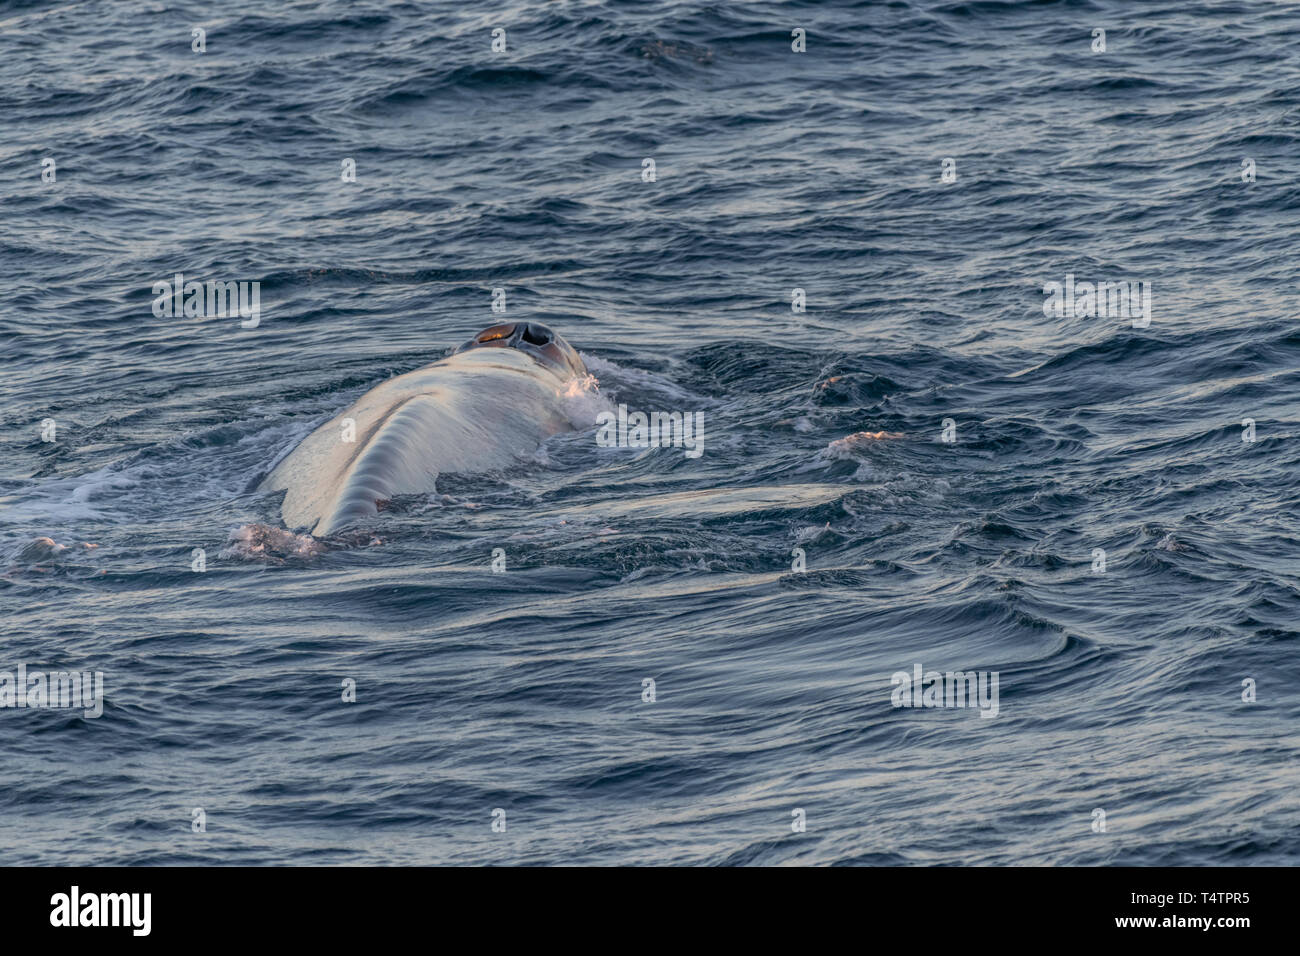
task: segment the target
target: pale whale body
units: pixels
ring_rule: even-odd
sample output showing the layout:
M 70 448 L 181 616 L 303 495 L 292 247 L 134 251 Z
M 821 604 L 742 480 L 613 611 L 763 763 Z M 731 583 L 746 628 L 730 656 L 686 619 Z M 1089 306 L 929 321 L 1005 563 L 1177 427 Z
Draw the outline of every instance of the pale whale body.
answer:
M 534 452 L 546 437 L 573 428 L 560 403 L 567 381 L 588 375 L 576 352 L 559 336 L 535 322 L 490 327 L 449 357 L 376 386 L 338 416 L 317 428 L 270 472 L 259 490 L 286 490 L 281 512 L 288 528 L 305 528 L 317 536 L 331 534 L 377 513 L 378 503 L 399 494 L 433 493 L 438 473 L 478 473 L 499 470 Z M 343 441 L 348 418 L 355 421 L 355 442 Z

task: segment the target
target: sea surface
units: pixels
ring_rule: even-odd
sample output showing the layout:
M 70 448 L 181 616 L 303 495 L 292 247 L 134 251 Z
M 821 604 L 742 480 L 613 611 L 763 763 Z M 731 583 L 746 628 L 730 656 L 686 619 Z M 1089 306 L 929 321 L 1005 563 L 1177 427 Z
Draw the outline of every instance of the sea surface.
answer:
M 104 711 L 0 707 L 0 849 L 7 864 L 864 864 L 1251 865 L 1300 863 L 1300 6 L 1263 1 L 846 3 L 554 2 L 230 2 L 216 3 L 0 2 L 0 671 L 101 671 Z M 497 321 L 541 321 L 575 345 L 600 385 L 570 403 L 573 425 L 503 473 L 442 475 L 435 495 L 401 497 L 350 536 L 318 541 L 287 527 L 259 480 L 296 442 L 379 382 L 427 364 Z M 618 407 L 704 414 L 704 453 L 598 445 L 594 414 Z M 260 282 L 260 319 L 154 314 L 154 283 L 188 279 Z M 895 707 L 895 673 L 997 672 L 998 709 Z M 1144 282 L 1150 319 L 1044 311 L 1045 284 Z

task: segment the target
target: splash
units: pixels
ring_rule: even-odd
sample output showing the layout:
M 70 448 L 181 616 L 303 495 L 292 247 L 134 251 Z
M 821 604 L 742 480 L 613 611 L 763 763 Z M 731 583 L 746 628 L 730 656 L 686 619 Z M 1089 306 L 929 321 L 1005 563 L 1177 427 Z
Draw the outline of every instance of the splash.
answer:
M 617 392 L 624 390 L 652 393 L 657 401 L 659 396 L 675 401 L 679 404 L 689 403 L 698 407 L 708 401 L 705 397 L 689 391 L 663 375 L 629 366 L 625 366 L 608 359 L 585 353 L 579 353 L 589 371 L 601 376 L 612 391 Z M 647 395 L 646 400 L 652 400 Z
M 1187 546 L 1174 538 L 1173 532 L 1167 532 L 1155 546 L 1156 549 L 1177 552 L 1187 550 Z
M 575 429 L 584 430 L 593 427 L 599 413 L 612 410 L 612 403 L 599 392 L 599 383 L 595 375 L 589 373 L 587 376 L 571 378 L 561 389 L 559 395 L 563 412 Z
M 327 550 L 323 543 L 309 534 L 296 534 L 286 530 L 263 524 L 255 523 L 238 527 L 231 532 L 226 547 L 217 555 L 221 559 L 236 559 L 250 561 L 265 561 L 277 564 L 283 564 L 291 560 L 310 560 Z
M 875 441 L 904 437 L 901 433 L 861 431 L 830 442 L 818 457 L 830 461 L 843 460 L 854 462 L 859 465 L 853 477 L 856 480 L 865 480 L 873 475 L 872 463 L 865 453 Z

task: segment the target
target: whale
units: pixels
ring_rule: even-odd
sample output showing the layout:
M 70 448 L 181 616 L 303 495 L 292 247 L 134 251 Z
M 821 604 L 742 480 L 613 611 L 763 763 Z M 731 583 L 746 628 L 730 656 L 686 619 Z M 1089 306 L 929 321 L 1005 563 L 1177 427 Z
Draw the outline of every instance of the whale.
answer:
M 376 385 L 343 411 L 315 429 L 275 465 L 258 487 L 258 491 L 285 491 L 280 510 L 286 526 L 319 537 L 333 534 L 375 516 L 382 504 L 395 495 L 433 493 L 439 473 L 471 474 L 498 471 L 534 453 L 548 436 L 574 429 L 561 401 L 570 383 L 590 377 L 575 349 L 552 329 L 535 322 L 497 324 L 484 330 L 442 360 Z

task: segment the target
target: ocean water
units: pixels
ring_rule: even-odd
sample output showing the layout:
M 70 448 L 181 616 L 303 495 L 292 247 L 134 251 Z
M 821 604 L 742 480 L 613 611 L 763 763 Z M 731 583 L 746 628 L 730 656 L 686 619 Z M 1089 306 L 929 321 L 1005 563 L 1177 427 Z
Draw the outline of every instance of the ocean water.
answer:
M 1299 532 L 1300 8 L 1262 1 L 1228 2 L 538 3 L 230 2 L 219 4 L 8 2 L 0 15 L 0 671 L 102 671 L 103 716 L 67 709 L 0 708 L 0 845 L 9 864 L 1280 864 L 1300 861 Z M 258 481 L 298 440 L 385 378 L 424 366 L 496 321 L 543 321 L 577 347 L 600 386 L 568 400 L 575 426 L 502 473 L 441 476 L 437 495 L 400 497 L 361 530 L 321 542 L 292 532 Z M 594 414 L 617 407 L 703 414 L 705 451 L 600 447 Z M 154 315 L 154 282 L 188 279 L 260 282 L 260 319 Z M 997 708 L 894 707 L 895 673 L 997 672 Z M 1046 283 L 1134 282 L 1151 297 L 1143 315 L 1044 310 Z

